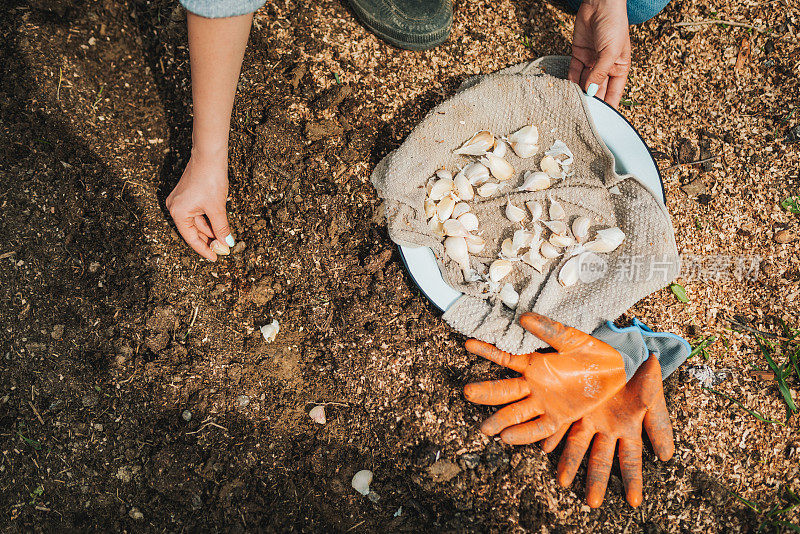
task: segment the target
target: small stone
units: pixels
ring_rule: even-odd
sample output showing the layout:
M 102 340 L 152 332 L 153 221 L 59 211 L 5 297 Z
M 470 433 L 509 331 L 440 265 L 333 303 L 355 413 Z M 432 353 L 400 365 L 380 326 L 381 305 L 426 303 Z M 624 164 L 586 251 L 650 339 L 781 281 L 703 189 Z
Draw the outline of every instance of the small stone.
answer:
M 460 467 L 451 461 L 442 459 L 437 461 L 428 468 L 428 471 L 434 482 L 446 482 L 452 479 L 461 471 Z
M 95 261 L 91 262 L 88 269 L 90 273 L 95 273 L 99 270 L 101 266 L 99 262 Z
M 480 455 L 473 453 L 466 453 L 461 456 L 461 459 L 464 465 L 468 469 L 475 469 L 479 465 L 480 461 Z
M 705 184 L 702 179 L 698 177 L 690 182 L 681 186 L 681 190 L 685 193 L 690 196 L 697 196 L 702 194 L 706 192 Z
M 143 514 L 137 507 L 132 507 L 128 514 L 132 519 L 139 521 L 144 519 L 144 515 Z
M 250 402 L 250 397 L 246 395 L 239 395 L 241 396 L 237 397 L 237 402 L 240 407 L 244 407 L 248 405 Z
M 343 129 L 339 123 L 334 120 L 323 120 L 319 122 L 308 122 L 305 127 L 306 138 L 312 141 L 316 141 L 332 137 L 338 137 L 342 135 Z
M 99 397 L 96 393 L 93 392 L 85 394 L 82 398 L 82 404 L 85 408 L 89 408 L 93 407 L 97 405 L 99 401 Z
M 65 325 L 60 324 L 54 326 L 51 332 L 51 338 L 55 340 L 58 340 L 62 338 L 65 330 Z
M 192 412 L 188 410 L 184 410 L 181 416 L 183 420 L 187 422 L 191 421 L 192 417 Z
M 96 38 L 94 37 L 90 37 L 88 41 L 88 43 L 90 46 L 94 46 L 96 43 Z
M 232 254 L 237 255 L 241 254 L 246 248 L 246 243 L 243 241 L 238 241 L 235 245 L 231 250 Z
M 782 229 L 775 232 L 774 237 L 774 241 L 781 244 L 789 243 L 795 241 L 797 236 L 792 232 L 788 229 Z

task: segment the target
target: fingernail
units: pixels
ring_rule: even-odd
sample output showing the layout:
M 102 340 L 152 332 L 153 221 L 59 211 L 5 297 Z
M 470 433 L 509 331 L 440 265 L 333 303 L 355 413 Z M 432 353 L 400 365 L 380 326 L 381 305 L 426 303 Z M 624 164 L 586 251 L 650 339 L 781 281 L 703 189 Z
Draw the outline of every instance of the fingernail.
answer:
M 225 239 L 226 242 L 229 247 L 233 247 L 235 245 L 235 241 L 231 234 L 229 234 Z
M 599 88 L 598 84 L 594 83 L 590 83 L 586 91 L 587 96 L 592 97 L 594 97 L 597 93 L 599 89 Z

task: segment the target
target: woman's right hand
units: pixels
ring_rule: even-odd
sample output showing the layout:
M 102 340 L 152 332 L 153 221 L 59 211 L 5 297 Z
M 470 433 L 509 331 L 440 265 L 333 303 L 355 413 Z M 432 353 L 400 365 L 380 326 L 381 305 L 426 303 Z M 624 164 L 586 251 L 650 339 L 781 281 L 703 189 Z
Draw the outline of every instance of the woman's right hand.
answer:
M 227 147 L 214 153 L 206 153 L 193 149 L 190 159 L 180 180 L 166 200 L 166 206 L 170 213 L 181 236 L 197 253 L 210 261 L 216 261 L 217 255 L 210 247 L 210 243 L 215 239 L 230 246 L 234 246 L 234 240 L 231 234 L 226 212 L 226 203 L 228 191 L 227 158 Z

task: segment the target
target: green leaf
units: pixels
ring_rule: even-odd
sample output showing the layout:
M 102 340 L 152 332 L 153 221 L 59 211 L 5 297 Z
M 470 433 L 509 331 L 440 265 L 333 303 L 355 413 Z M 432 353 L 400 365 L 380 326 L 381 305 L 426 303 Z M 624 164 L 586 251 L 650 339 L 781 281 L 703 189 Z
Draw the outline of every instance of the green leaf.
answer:
M 675 282 L 673 282 L 669 287 L 679 302 L 688 303 L 689 301 L 687 297 L 685 288 L 681 285 Z
M 756 338 L 762 353 L 766 359 L 767 363 L 774 374 L 780 391 L 787 405 L 792 412 L 797 412 L 798 410 L 791 396 L 791 393 L 785 381 L 785 375 L 782 368 L 775 362 L 770 353 L 771 351 L 763 341 L 760 336 L 756 336 Z
M 790 196 L 781 201 L 781 207 L 786 210 L 792 213 L 796 214 L 800 214 L 800 206 L 797 201 L 800 201 L 800 197 L 796 196 Z
M 703 356 L 705 360 L 708 360 L 708 354 L 706 348 L 711 344 L 716 341 L 716 335 L 711 335 L 701 341 L 695 346 L 693 348 L 688 358 L 691 358 L 699 353 Z
M 746 411 L 751 415 L 757 419 L 763 422 L 773 424 L 777 424 L 781 426 L 786 426 L 786 422 L 776 421 L 767 418 L 762 415 L 758 412 L 749 408 L 740 401 L 729 396 L 717 390 L 703 386 L 702 389 L 709 391 L 715 394 L 723 397 L 739 406 Z

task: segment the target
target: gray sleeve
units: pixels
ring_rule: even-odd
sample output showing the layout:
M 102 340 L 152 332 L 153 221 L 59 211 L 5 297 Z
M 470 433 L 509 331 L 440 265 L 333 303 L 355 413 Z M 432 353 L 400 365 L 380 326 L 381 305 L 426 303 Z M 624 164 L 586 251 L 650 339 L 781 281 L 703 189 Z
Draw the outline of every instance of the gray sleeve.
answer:
M 180 0 L 180 2 L 186 10 L 194 14 L 207 18 L 223 18 L 236 16 L 254 12 L 264 5 L 267 0 Z
M 676 334 L 659 332 L 654 332 L 635 318 L 632 325 L 624 328 L 617 328 L 610 321 L 602 325 L 593 332 L 593 336 L 607 343 L 619 351 L 624 361 L 627 380 L 631 378 L 639 367 L 651 354 L 658 358 L 664 380 L 686 360 L 691 352 L 691 348 L 688 342 Z

